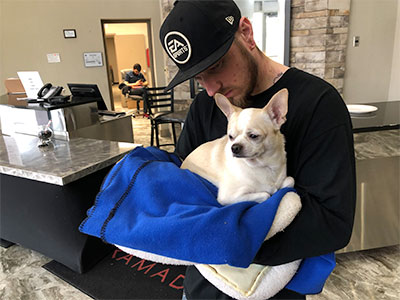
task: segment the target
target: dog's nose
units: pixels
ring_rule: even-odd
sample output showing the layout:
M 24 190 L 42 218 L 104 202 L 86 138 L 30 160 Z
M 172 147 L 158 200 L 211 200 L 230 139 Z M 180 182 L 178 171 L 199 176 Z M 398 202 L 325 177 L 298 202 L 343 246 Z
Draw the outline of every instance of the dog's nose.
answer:
M 232 153 L 237 155 L 238 154 L 240 153 L 242 149 L 242 145 L 238 144 L 233 144 L 231 147 L 231 149 Z

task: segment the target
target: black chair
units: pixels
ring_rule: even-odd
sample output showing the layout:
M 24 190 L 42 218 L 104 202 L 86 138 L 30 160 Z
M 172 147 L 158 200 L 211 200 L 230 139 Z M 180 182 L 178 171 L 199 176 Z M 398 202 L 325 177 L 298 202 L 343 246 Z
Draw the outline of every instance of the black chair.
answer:
M 143 116 L 147 116 L 147 111 L 144 99 L 144 97 L 139 95 L 130 95 L 128 92 L 125 96 L 127 102 L 128 99 L 135 101 L 136 101 L 136 106 L 137 108 L 136 113 L 139 114 L 141 109 L 140 108 L 140 101 L 143 101 Z
M 152 88 L 148 88 L 145 98 L 147 105 L 148 114 L 151 121 L 151 146 L 154 146 L 154 137 L 155 135 L 156 147 L 159 148 L 165 146 L 176 146 L 177 139 L 176 135 L 175 124 L 179 124 L 183 126 L 187 114 L 187 110 L 181 111 L 174 111 L 174 93 L 173 89 L 166 92 L 164 87 L 154 87 Z M 159 137 L 159 124 L 171 124 L 172 128 L 173 142 L 174 143 L 160 144 Z

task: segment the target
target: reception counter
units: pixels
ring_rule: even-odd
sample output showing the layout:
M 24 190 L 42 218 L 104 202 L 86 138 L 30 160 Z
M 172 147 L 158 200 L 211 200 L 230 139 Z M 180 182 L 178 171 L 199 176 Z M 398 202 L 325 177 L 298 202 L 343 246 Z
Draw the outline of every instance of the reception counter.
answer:
M 13 134 L 12 136 L 0 135 L 0 193 L 1 199 L 0 236 L 3 241 L 8 241 L 39 252 L 65 265 L 75 271 L 81 273 L 88 269 L 97 262 L 109 252 L 109 246 L 97 239 L 81 234 L 78 230 L 79 225 L 85 217 L 87 209 L 91 206 L 105 176 L 113 165 L 127 153 L 137 146 L 136 144 L 83 138 L 75 138 L 69 141 L 55 140 L 47 147 L 37 147 L 39 140 L 33 136 L 22 134 Z
M 341 252 L 347 252 L 377 248 L 399 244 L 400 242 L 400 196 L 399 182 L 400 152 L 400 130 L 397 129 L 375 131 L 354 133 L 354 141 L 356 161 L 357 193 L 356 211 L 352 236 L 350 242 Z
M 400 101 L 368 103 L 379 108 L 376 112 L 368 114 L 352 115 L 352 119 L 354 135 L 354 144 L 356 161 L 357 195 L 356 211 L 352 236 L 350 242 L 341 252 L 357 251 L 395 245 L 400 243 L 400 191 L 399 187 L 400 149 Z
M 0 105 L 0 120 L 2 133 L 9 135 L 16 133 L 22 133 L 36 136 L 39 125 L 46 125 L 51 121 L 50 126 L 54 133 L 54 138 L 68 141 L 77 137 L 83 137 L 97 139 L 127 142 L 134 142 L 132 123 L 132 114 L 109 116 L 103 116 L 98 113 L 98 101 L 104 101 L 98 98 L 81 98 L 73 97 L 71 101 L 63 104 L 35 103 L 29 103 L 23 107 L 11 105 Z

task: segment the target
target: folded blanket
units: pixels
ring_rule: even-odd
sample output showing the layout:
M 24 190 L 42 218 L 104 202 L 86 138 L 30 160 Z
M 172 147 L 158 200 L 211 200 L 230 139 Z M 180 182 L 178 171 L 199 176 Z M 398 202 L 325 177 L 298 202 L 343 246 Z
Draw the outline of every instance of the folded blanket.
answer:
M 208 181 L 189 171 L 180 169 L 180 160 L 174 155 L 155 148 L 145 148 L 139 147 L 127 154 L 110 172 L 103 183 L 94 205 L 88 212 L 88 216 L 80 226 L 80 230 L 84 233 L 101 238 L 105 242 L 167 258 L 171 258 L 180 263 L 203 264 L 224 264 L 244 268 L 249 266 L 268 233 L 282 197 L 293 189 L 288 188 L 280 190 L 263 203 L 243 202 L 223 207 L 216 201 L 217 188 Z M 327 257 L 313 258 L 313 263 L 309 265 L 308 258 L 304 260 L 298 272 L 287 287 L 305 293 L 319 293 L 327 277 L 334 268 L 334 259 Z M 303 273 L 303 266 L 308 266 Z M 296 278 L 300 273 L 302 278 Z

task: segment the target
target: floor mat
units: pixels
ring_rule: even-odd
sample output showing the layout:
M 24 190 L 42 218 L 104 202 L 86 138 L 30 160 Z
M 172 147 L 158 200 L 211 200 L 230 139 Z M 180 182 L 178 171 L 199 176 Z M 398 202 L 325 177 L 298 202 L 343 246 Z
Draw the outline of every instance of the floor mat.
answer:
M 91 297 L 95 299 L 181 299 L 183 290 L 183 281 L 186 267 L 180 266 L 165 265 L 141 259 L 125 253 L 120 250 L 116 249 L 83 275 L 73 271 L 56 261 L 51 261 L 42 267 L 54 274 Z

